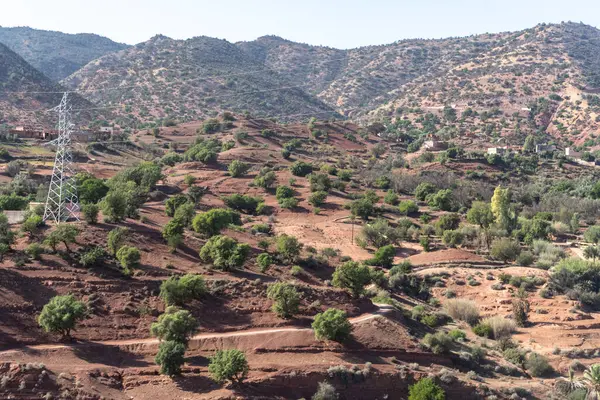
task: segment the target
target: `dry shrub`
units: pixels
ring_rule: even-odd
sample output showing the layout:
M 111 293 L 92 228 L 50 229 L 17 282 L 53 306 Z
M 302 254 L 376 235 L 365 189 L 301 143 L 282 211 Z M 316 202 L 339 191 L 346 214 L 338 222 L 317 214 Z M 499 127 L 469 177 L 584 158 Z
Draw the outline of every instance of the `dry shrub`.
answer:
M 448 299 L 444 304 L 444 308 L 449 315 L 454 319 L 464 321 L 472 325 L 478 322 L 479 318 L 479 311 L 478 307 L 476 303 L 470 300 L 462 299 Z
M 491 327 L 492 329 L 494 339 L 498 340 L 498 339 L 510 337 L 512 333 L 516 330 L 516 323 L 512 320 L 510 320 L 500 316 L 494 316 L 483 319 L 482 323 L 487 325 Z

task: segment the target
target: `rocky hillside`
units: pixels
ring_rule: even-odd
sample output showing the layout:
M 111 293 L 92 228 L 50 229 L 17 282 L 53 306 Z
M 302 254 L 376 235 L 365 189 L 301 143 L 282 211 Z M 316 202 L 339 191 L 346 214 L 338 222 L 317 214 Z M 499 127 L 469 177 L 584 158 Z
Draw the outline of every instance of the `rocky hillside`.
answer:
M 58 105 L 62 96 L 60 92 L 66 89 L 53 81 L 34 68 L 21 57 L 4 45 L 0 44 L 0 124 L 12 124 L 25 123 L 29 124 L 37 122 L 54 125 L 56 119 L 54 114 L 45 111 Z M 89 108 L 93 104 L 74 93 L 72 99 L 73 108 Z M 89 120 L 90 114 L 85 114 L 85 120 Z
M 433 76 L 417 78 L 391 92 L 395 99 L 370 113 L 370 119 L 393 118 L 401 116 L 406 120 L 416 121 L 428 112 L 442 116 L 445 107 L 449 122 L 454 122 L 456 115 L 458 133 L 478 134 L 485 133 L 501 136 L 513 133 L 549 133 L 564 142 L 592 146 L 596 144 L 589 136 L 599 129 L 600 100 L 596 95 L 600 86 L 600 60 L 597 55 L 600 51 L 600 31 L 595 28 L 581 24 L 568 23 L 559 25 L 540 25 L 534 28 L 502 36 L 493 46 L 474 58 L 457 60 L 445 64 L 445 68 Z M 475 43 L 481 36 L 459 39 L 463 43 Z
M 48 77 L 57 82 L 75 72 L 89 62 L 106 54 L 124 49 L 127 45 L 114 42 L 107 38 L 93 34 L 67 34 L 59 32 L 40 30 L 25 27 L 5 28 L 0 26 L 0 41 L 25 59 L 29 63 Z
M 265 36 L 254 41 L 235 43 L 203 37 L 180 41 L 158 36 L 149 41 L 93 61 L 64 81 L 69 87 L 98 91 L 89 93 L 89 98 L 103 105 L 114 106 L 124 116 L 138 123 L 164 118 L 194 120 L 225 110 L 292 119 L 332 116 L 331 110 L 358 120 L 369 121 L 389 119 L 393 122 L 400 116 L 409 121 L 420 121 L 428 113 L 443 119 L 444 107 L 452 107 L 444 126 L 454 129 L 454 133 L 498 137 L 514 134 L 549 134 L 569 144 L 591 147 L 597 145 L 591 134 L 599 128 L 596 119 L 600 120 L 600 98 L 596 97 L 600 84 L 600 30 L 583 24 L 565 23 L 538 26 L 523 31 L 434 40 L 405 40 L 386 45 L 343 50 L 297 43 L 274 36 Z M 407 124 L 404 134 L 416 126 Z M 428 134 L 437 132 L 429 128 Z
M 332 108 L 308 93 L 299 85 L 265 66 L 233 44 L 223 40 L 205 37 L 198 37 L 187 40 L 175 40 L 162 36 L 156 36 L 150 40 L 119 52 L 107 55 L 90 63 L 64 81 L 67 86 L 84 90 L 111 89 L 88 93 L 91 100 L 108 106 L 124 104 L 123 112 L 142 121 L 160 118 L 175 118 L 181 120 L 199 119 L 223 110 L 229 110 L 273 117 L 301 114 L 327 117 L 335 113 Z

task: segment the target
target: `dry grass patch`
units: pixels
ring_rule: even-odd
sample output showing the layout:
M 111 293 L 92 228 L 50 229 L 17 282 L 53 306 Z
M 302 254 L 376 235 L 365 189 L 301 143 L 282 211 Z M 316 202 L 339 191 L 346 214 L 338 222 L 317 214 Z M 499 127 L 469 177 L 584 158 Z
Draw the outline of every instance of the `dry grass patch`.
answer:
M 477 304 L 473 301 L 464 299 L 448 299 L 444 304 L 444 308 L 447 314 L 451 316 L 454 319 L 464 321 L 472 325 L 476 324 L 480 318 L 479 311 Z
M 481 323 L 487 325 L 492 329 L 494 339 L 498 340 L 498 339 L 510 337 L 512 333 L 516 331 L 516 325 L 515 321 L 499 316 L 495 316 L 486 318 Z

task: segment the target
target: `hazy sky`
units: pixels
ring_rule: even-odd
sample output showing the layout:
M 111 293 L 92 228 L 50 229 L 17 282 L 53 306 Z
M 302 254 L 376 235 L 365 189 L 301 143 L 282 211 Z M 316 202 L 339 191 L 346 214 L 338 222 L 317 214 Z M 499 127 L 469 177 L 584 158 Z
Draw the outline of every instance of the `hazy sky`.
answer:
M 93 0 L 0 0 L 0 26 L 29 26 L 40 29 L 57 30 L 69 33 L 97 33 L 117 41 L 133 44 L 146 40 L 159 33 L 178 39 L 204 35 L 226 39 L 230 41 L 251 40 L 266 34 L 273 34 L 295 41 L 341 48 L 350 48 L 364 45 L 389 43 L 404 38 L 434 38 L 523 29 L 541 22 L 580 21 L 593 26 L 600 26 L 600 1 L 594 0 L 347 0 Z

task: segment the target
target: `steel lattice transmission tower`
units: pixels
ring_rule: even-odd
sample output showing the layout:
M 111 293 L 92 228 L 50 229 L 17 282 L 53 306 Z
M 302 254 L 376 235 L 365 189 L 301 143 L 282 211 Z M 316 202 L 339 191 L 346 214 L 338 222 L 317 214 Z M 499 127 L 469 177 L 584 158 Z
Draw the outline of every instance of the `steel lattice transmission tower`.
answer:
M 57 146 L 51 181 L 46 202 L 43 221 L 50 219 L 58 223 L 66 221 L 70 218 L 78 220 L 79 204 L 74 176 L 71 147 L 71 135 L 73 126 L 70 119 L 71 107 L 68 100 L 68 93 L 64 93 L 60 105 L 54 109 L 59 112 L 58 134 L 58 138 L 51 142 Z

